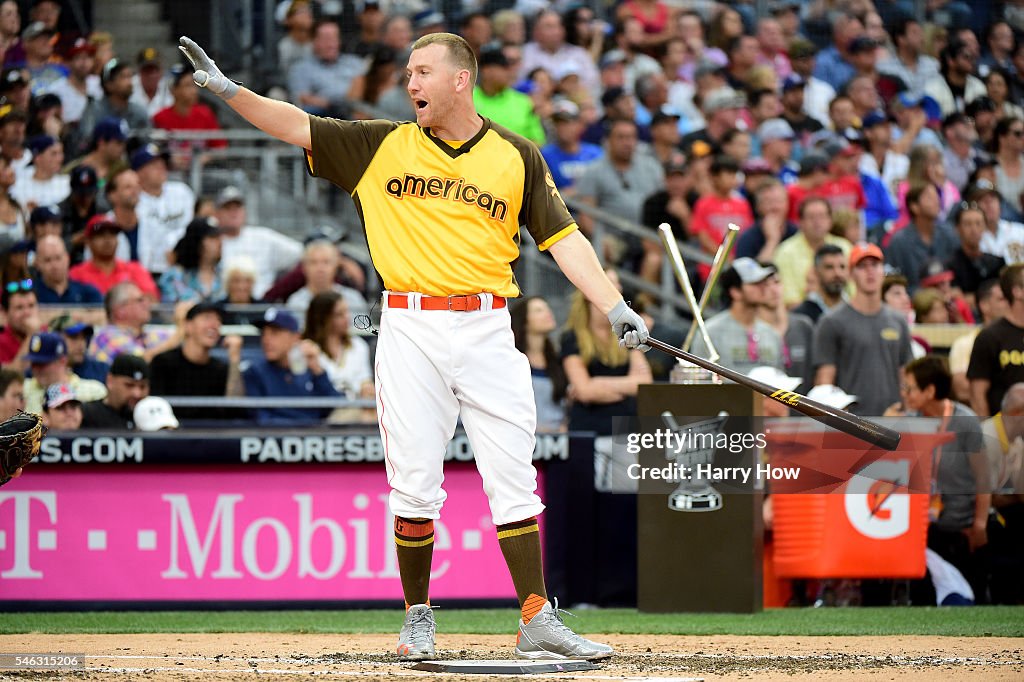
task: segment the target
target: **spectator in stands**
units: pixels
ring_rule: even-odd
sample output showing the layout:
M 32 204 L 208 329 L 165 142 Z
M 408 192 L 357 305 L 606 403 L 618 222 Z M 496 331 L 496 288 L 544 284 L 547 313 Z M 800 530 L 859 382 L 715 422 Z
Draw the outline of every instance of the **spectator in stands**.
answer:
M 956 399 L 966 404 L 970 404 L 970 383 L 967 377 L 967 372 L 974 343 L 981 330 L 1004 316 L 1009 307 L 1000 287 L 998 277 L 983 281 L 978 287 L 975 296 L 975 304 L 980 316 L 981 325 L 974 326 L 971 331 L 960 336 L 952 343 L 949 353 L 949 362 L 953 385 L 953 394 Z
M 1015 35 L 1009 23 L 1003 20 L 996 20 L 988 24 L 985 34 L 985 44 L 979 64 L 979 71 L 983 76 L 987 70 L 1002 69 L 1010 73 L 1014 70 L 1012 56 L 1015 40 Z
M 206 218 L 197 218 L 191 222 L 182 237 L 175 246 L 173 251 L 175 264 L 160 277 L 159 283 L 162 302 L 169 303 L 183 301 L 216 300 L 223 296 L 222 277 L 220 269 L 221 251 L 221 239 L 219 230 Z
M 975 320 L 971 302 L 966 299 L 962 291 L 952 285 L 955 275 L 943 262 L 934 259 L 927 262 L 920 271 L 919 283 L 922 288 L 932 288 L 938 291 L 948 314 L 948 322 L 955 324 L 974 324 Z
M 867 114 L 862 121 L 862 132 L 864 144 L 863 153 L 859 160 L 858 169 L 862 173 L 878 179 L 883 183 L 891 201 L 895 204 L 897 187 L 899 181 L 906 177 L 909 169 L 909 159 L 903 154 L 893 151 L 892 146 L 891 123 L 887 114 L 881 110 L 876 110 Z
M 922 286 L 913 295 L 911 299 L 916 324 L 947 324 L 951 322 L 949 311 L 946 307 L 941 293 L 935 288 Z
M 381 33 L 381 43 L 385 46 L 391 48 L 398 57 L 398 61 L 404 64 L 414 39 L 412 25 L 409 17 L 402 14 L 391 14 L 385 21 Z M 506 16 L 517 20 L 523 27 L 523 18 L 517 14 L 508 9 Z M 502 12 L 497 12 L 493 18 L 492 24 L 495 25 L 495 33 L 498 34 L 497 27 Z M 508 41 L 498 35 L 504 44 L 522 44 L 523 40 L 515 41 Z
M 953 183 L 962 194 L 966 188 L 970 175 L 975 171 L 980 151 L 974 144 L 977 140 L 977 134 L 970 119 L 965 114 L 955 113 L 945 118 L 942 123 L 942 131 L 946 144 L 943 150 L 943 164 L 948 180 Z
M 1024 120 L 1009 118 L 1002 118 L 997 123 L 994 134 L 993 154 L 997 162 L 995 187 L 1001 196 L 1019 213 L 1022 208 L 1021 198 L 1024 193 Z
M 164 76 L 164 70 L 161 58 L 157 49 L 153 47 L 146 47 L 141 50 L 136 58 L 137 71 L 132 80 L 132 93 L 129 101 L 138 105 L 144 109 L 150 119 L 158 112 L 172 105 L 173 101 L 168 81 Z
M 359 292 L 352 288 L 341 285 L 335 281 L 340 265 L 340 255 L 337 245 L 325 239 L 314 239 L 305 246 L 301 263 L 305 283 L 303 287 L 288 297 L 285 305 L 298 317 L 304 317 L 311 301 L 316 295 L 332 291 L 344 297 L 352 315 L 366 314 L 368 310 L 367 302 Z
M 21 21 L 20 12 L 18 4 L 15 0 L 4 0 L 0 5 L 0 63 L 6 62 L 6 54 L 18 42 L 21 28 Z
M 83 420 L 82 401 L 73 387 L 65 383 L 56 383 L 46 387 L 45 398 L 41 403 L 41 409 L 44 423 L 49 430 L 70 432 L 77 431 L 81 426 Z M 104 397 L 107 392 L 104 386 Z
M 690 229 L 691 237 L 695 238 L 704 252 L 709 255 L 714 255 L 726 234 L 729 225 L 734 224 L 743 229 L 748 228 L 754 221 L 750 205 L 738 191 L 739 185 L 738 175 L 740 168 L 736 158 L 724 154 L 716 156 L 711 165 L 710 171 L 713 192 L 700 198 L 694 206 Z M 706 281 L 711 267 L 700 263 L 698 270 L 701 280 Z
M 781 369 L 784 363 L 782 339 L 770 325 L 758 317 L 758 309 L 766 304 L 769 279 L 778 275 L 773 266 L 763 267 L 751 258 L 738 258 L 720 275 L 719 284 L 724 310 L 708 319 L 706 325 L 711 340 L 721 357 L 719 362 L 730 369 L 745 373 L 756 366 L 767 365 Z M 708 357 L 710 352 L 699 333 L 693 341 L 692 352 L 702 357 Z
M 11 168 L 18 174 L 25 172 L 32 160 L 32 153 L 25 148 L 27 121 L 27 110 L 22 110 L 15 108 L 0 116 L 0 155 L 9 162 Z
M 942 153 L 939 146 L 925 145 L 915 145 L 911 150 L 906 178 L 897 184 L 896 194 L 900 210 L 900 219 L 896 221 L 895 228 L 901 228 L 910 222 L 911 217 L 905 201 L 911 186 L 929 183 L 935 186 L 940 200 L 938 220 L 945 221 L 950 211 L 960 203 L 961 197 L 958 189 L 946 176 Z
M 843 238 L 831 234 L 832 222 L 832 208 L 827 200 L 819 196 L 813 196 L 804 200 L 798 208 L 799 230 L 795 235 L 781 242 L 775 252 L 774 261 L 783 284 L 783 296 L 786 305 L 790 307 L 800 304 L 807 297 L 807 277 L 812 268 L 817 251 L 826 244 L 831 244 L 840 248 L 844 254 L 850 254 L 850 242 Z
M 159 301 L 159 291 L 150 274 L 137 261 L 127 261 L 117 258 L 118 242 L 121 227 L 110 218 L 104 215 L 95 215 L 87 224 L 85 231 L 85 242 L 91 257 L 70 269 L 69 275 L 71 279 L 92 285 L 105 295 L 118 283 L 129 282 L 134 283 L 152 301 Z
M 87 351 L 91 340 L 94 334 L 94 329 L 91 324 L 73 319 L 70 314 L 62 314 L 50 321 L 48 325 L 49 331 L 61 333 L 65 342 L 70 370 L 83 379 L 93 379 L 105 383 L 109 368 L 108 364 L 87 358 Z
M 254 297 L 253 293 L 255 284 L 257 280 L 257 271 L 252 259 L 243 255 L 230 260 L 223 260 L 223 289 L 226 295 L 217 302 L 220 306 L 237 305 L 253 305 L 261 303 L 261 299 Z M 250 324 L 251 316 L 243 313 L 237 314 L 224 311 L 225 323 L 234 324 Z
M 9 192 L 15 181 L 15 175 L 10 162 L 0 154 L 0 235 L 5 235 L 16 239 L 20 239 L 25 236 L 25 214 L 20 204 L 11 196 Z
M 93 73 L 90 77 L 90 83 L 102 92 L 101 82 L 103 69 L 110 60 L 114 58 L 114 53 L 113 37 L 109 32 L 93 30 L 88 37 L 89 44 L 95 48 L 96 52 Z
M 681 142 L 681 146 L 684 151 L 691 149 L 695 142 L 702 141 L 708 144 L 713 148 L 719 148 L 725 135 L 731 130 L 735 130 L 746 102 L 745 97 L 741 94 L 729 87 L 723 87 L 707 93 L 702 100 L 701 107 L 706 123 L 705 127 L 684 136 Z
M 878 72 L 901 79 L 911 92 L 922 92 L 927 82 L 931 79 L 939 75 L 939 64 L 935 59 L 924 53 L 924 32 L 921 25 L 916 18 L 906 15 L 898 18 L 890 31 L 894 44 L 894 53 L 891 58 L 882 60 L 878 65 Z
M 150 128 L 149 116 L 146 110 L 136 103 L 129 101 L 133 91 L 133 69 L 129 63 L 115 58 L 107 62 L 103 67 L 101 75 L 101 82 L 104 94 L 103 98 L 90 101 L 83 113 L 79 128 L 79 146 L 89 138 L 81 138 L 81 133 L 87 134 L 95 129 L 96 124 L 101 120 L 111 117 L 124 119 L 132 131 L 143 133 Z
M 1001 69 L 993 69 L 984 78 L 987 93 L 994 103 L 997 113 L 1002 116 L 1020 119 L 1024 119 L 1024 108 L 1010 100 L 1010 86 L 1011 78 L 1008 72 Z
M 911 224 L 894 234 L 886 251 L 888 262 L 907 278 L 911 293 L 918 287 L 920 269 L 930 260 L 935 259 L 944 263 L 949 261 L 957 247 L 957 237 L 947 224 L 939 222 L 941 207 L 938 191 L 935 185 L 929 183 L 912 187 L 906 194 L 906 206 L 912 220 Z
M 554 102 L 551 118 L 553 123 L 554 133 L 550 142 L 541 148 L 541 152 L 551 172 L 556 186 L 564 196 L 571 196 L 575 191 L 575 183 L 590 165 L 602 157 L 604 152 L 601 147 L 582 140 L 584 125 L 578 105 L 569 99 L 559 99 Z
M 169 266 L 169 255 L 174 246 L 184 233 L 193 216 L 195 197 L 190 187 L 183 182 L 168 179 L 168 169 L 169 155 L 154 144 L 147 144 L 134 151 L 131 156 L 131 168 L 137 174 L 141 190 L 136 211 L 138 216 L 137 245 L 138 260 L 150 273 L 163 273 Z
M 64 55 L 69 71 L 66 77 L 59 79 L 50 85 L 46 91 L 58 96 L 61 100 L 63 121 L 75 129 L 82 118 L 86 107 L 91 98 L 100 99 L 103 91 L 92 87 L 88 79 L 93 70 L 96 50 L 85 38 L 78 38 Z
M 312 114 L 346 117 L 349 112 L 349 101 L 362 99 L 365 82 L 366 63 L 355 55 L 342 53 L 340 28 L 334 21 L 322 20 L 315 25 L 312 47 L 313 56 L 295 63 L 287 76 L 292 102 Z
M 899 399 L 899 369 L 911 360 L 910 331 L 905 319 L 882 303 L 882 287 L 884 272 L 884 257 L 880 248 L 872 244 L 858 244 L 851 251 L 849 257 L 851 276 L 857 290 L 850 299 L 819 318 L 814 340 L 813 363 L 816 368 L 814 384 L 833 384 L 860 398 L 855 408 L 856 414 L 877 416 Z
M 300 340 L 299 320 L 289 311 L 270 307 L 259 322 L 263 357 L 250 365 L 243 373 L 246 395 L 250 397 L 340 397 L 320 361 L 321 350 L 312 340 Z M 259 425 L 295 425 L 320 423 L 331 410 L 322 408 L 259 408 L 252 411 L 255 419 Z
M 70 175 L 71 195 L 57 206 L 63 225 L 62 234 L 72 255 L 72 262 L 77 263 L 81 261 L 84 250 L 84 234 L 85 226 L 91 218 L 100 212 L 97 201 L 99 181 L 95 170 L 91 166 L 79 165 L 72 169 Z
M 36 21 L 29 24 L 22 33 L 22 44 L 24 48 L 24 61 L 20 63 L 5 62 L 5 65 L 22 67 L 27 69 L 30 75 L 32 95 L 36 95 L 45 91 L 58 80 L 65 77 L 68 72 L 67 68 L 59 62 L 52 61 L 54 50 L 54 31 L 41 22 Z
M 240 371 L 242 340 L 237 334 L 221 338 L 220 328 L 224 320 L 224 311 L 218 304 L 200 300 L 186 311 L 181 344 L 154 356 L 151 365 L 151 393 L 162 396 L 240 396 L 245 394 Z M 184 419 L 221 418 L 226 416 L 222 409 L 180 407 L 177 414 Z M 228 363 L 213 357 L 210 353 L 221 344 L 227 349 Z
M 119 355 L 113 360 L 106 380 L 107 396 L 103 400 L 84 403 L 82 407 L 82 428 L 89 429 L 122 430 L 133 430 L 135 426 L 133 413 L 136 405 L 150 393 L 149 379 L 151 371 L 146 360 L 141 356 L 126 352 Z
M 948 266 L 954 276 L 952 284 L 965 294 L 970 302 L 974 303 L 974 295 L 981 283 L 997 277 L 999 272 L 1006 263 L 1002 257 L 982 252 L 981 241 L 986 231 L 986 221 L 984 213 L 978 204 L 964 202 L 954 213 L 955 227 L 959 241 L 959 245 L 948 262 Z
M 285 236 L 270 228 L 246 225 L 246 212 L 243 193 L 238 189 L 229 185 L 218 194 L 216 204 L 216 218 L 222 237 L 222 259 L 227 263 L 240 256 L 246 256 L 255 264 L 257 276 L 255 287 L 253 291 L 255 298 L 260 299 L 270 287 L 278 273 L 289 270 L 299 262 L 303 248 L 300 242 Z
M 984 574 L 978 550 L 987 543 L 987 529 L 991 499 L 991 480 L 978 417 L 971 409 L 950 399 L 951 379 L 945 359 L 934 354 L 909 362 L 903 369 L 901 379 L 902 406 L 908 416 L 920 416 L 941 419 L 943 431 L 955 434 L 955 439 L 942 446 L 936 461 L 933 477 L 941 503 L 931 516 L 928 534 L 928 547 L 954 565 L 971 584 L 977 601 L 984 601 L 986 592 Z M 935 603 L 935 599 L 923 599 L 922 603 Z M 900 414 L 898 407 L 888 414 Z
M 753 258 L 761 263 L 773 261 L 775 252 L 780 243 L 797 233 L 797 226 L 788 220 L 789 209 L 787 192 L 782 182 L 774 178 L 769 178 L 761 183 L 755 191 L 753 204 L 756 215 L 755 223 L 739 235 L 735 249 L 735 256 Z
M 51 235 L 61 237 L 63 229 L 62 222 L 58 213 L 51 206 L 39 206 L 31 211 L 29 218 L 29 228 L 25 236 L 30 243 L 27 248 L 34 253 L 39 240 L 43 237 Z
M 99 121 L 91 133 L 92 141 L 88 153 L 72 162 L 73 167 L 82 165 L 90 167 L 95 171 L 97 178 L 96 188 L 103 190 L 106 183 L 117 172 L 127 166 L 126 143 L 130 131 L 127 122 L 123 119 L 115 117 L 109 117 Z
M 541 67 L 553 75 L 570 66 L 578 71 L 581 83 L 585 90 L 594 93 L 599 92 L 599 74 L 596 66 L 586 49 L 566 42 L 562 18 L 553 10 L 541 10 L 533 20 L 532 41 L 523 45 L 522 60 L 519 67 L 518 78 L 523 79 L 536 68 Z
M 25 411 L 25 400 L 23 391 L 24 373 L 8 368 L 0 368 L 0 421 L 10 418 L 18 411 Z
M 787 53 L 790 59 L 793 70 L 793 75 L 800 77 L 804 83 L 803 90 L 803 111 L 816 120 L 823 126 L 828 126 L 830 121 L 829 114 L 829 105 L 836 96 L 836 90 L 829 83 L 815 76 L 817 49 L 813 43 L 803 38 L 797 38 L 791 42 Z
M 25 360 L 31 336 L 42 327 L 36 294 L 33 289 L 33 282 L 30 278 L 6 283 L 0 297 L 6 320 L 5 326 L 0 331 L 0 364 L 6 366 L 27 367 Z
M 169 402 L 162 397 L 150 395 L 144 398 L 137 403 L 133 411 L 133 418 L 136 430 L 144 432 L 154 432 L 166 430 L 175 430 L 179 428 L 180 424 Z
M 740 35 L 731 39 L 726 46 L 726 54 L 728 58 L 727 73 L 727 78 L 729 86 L 737 90 L 745 90 L 749 89 L 748 79 L 750 70 L 755 66 L 760 50 L 757 38 L 749 35 Z
M 968 202 L 976 202 L 984 213 L 986 221 L 986 230 L 981 239 L 980 246 L 982 252 L 1001 257 L 1008 263 L 1024 262 L 1024 225 L 1004 218 L 1003 201 L 993 182 L 987 179 L 979 179 L 965 190 L 965 196 Z
M 637 127 L 633 121 L 620 119 L 612 122 L 608 134 L 605 157 L 592 164 L 578 180 L 576 196 L 582 201 L 634 223 L 640 222 L 643 202 L 650 190 L 664 186 L 664 172 L 661 166 L 648 156 L 637 153 Z M 629 264 L 631 270 L 655 282 L 659 274 L 661 247 L 656 241 L 626 237 L 626 251 L 622 261 Z M 577 218 L 580 228 L 589 236 L 593 231 L 593 219 L 581 213 Z
M 314 20 L 313 9 L 309 0 L 292 0 L 288 6 L 284 22 L 286 33 L 277 43 L 278 67 L 281 73 L 288 74 L 294 64 L 313 56 L 312 45 Z
M 31 368 L 31 376 L 24 385 L 24 392 L 27 411 L 39 413 L 42 408 L 47 387 L 56 384 L 68 384 L 83 401 L 101 400 L 107 396 L 107 390 L 102 382 L 78 377 L 69 367 L 66 346 L 61 334 L 53 332 L 38 332 L 31 337 L 27 358 Z
M 652 227 L 665 223 L 669 224 L 676 238 L 683 241 L 689 241 L 688 226 L 690 222 L 691 210 L 686 198 L 692 184 L 687 164 L 680 158 L 665 164 L 665 183 L 664 188 L 648 196 L 643 203 L 641 223 L 646 226 Z M 655 259 L 653 253 L 650 258 Z
M 16 110 L 27 116 L 30 107 L 31 95 L 29 76 L 26 70 L 22 68 L 5 69 L 0 79 L 0 95 Z
M 199 88 L 195 83 L 190 70 L 181 66 L 176 66 L 170 71 L 169 84 L 172 103 L 153 115 L 154 127 L 171 131 L 216 131 L 222 129 L 214 112 L 210 107 L 199 101 Z M 227 146 L 227 139 L 210 139 L 205 141 L 174 143 L 172 150 L 175 155 L 175 165 L 179 168 L 188 168 L 193 150 L 223 148 Z
M 833 309 L 846 300 L 846 292 L 849 279 L 848 258 L 840 246 L 827 243 L 817 249 L 814 256 L 814 287 L 809 287 L 806 299 L 793 309 L 793 313 L 804 315 L 816 324 L 821 316 Z
M 812 361 L 814 322 L 809 318 L 799 313 L 789 311 L 783 302 L 781 281 L 776 271 L 765 280 L 763 304 L 757 310 L 757 317 L 772 327 L 781 341 L 782 368 L 786 375 L 800 378 L 799 392 L 805 393 L 813 384 L 814 370 Z
M 931 124 L 940 122 L 942 117 L 938 103 L 928 95 L 920 95 L 915 93 L 903 92 L 888 104 L 895 123 L 891 130 L 892 141 L 891 148 L 898 153 L 909 154 L 914 147 L 925 145 L 940 149 L 943 145 L 937 133 L 932 129 Z
M 666 104 L 654 111 L 650 121 L 651 140 L 647 152 L 662 166 L 684 158 L 679 149 L 679 144 L 681 137 L 679 133 L 679 125 L 680 115 Z
M 133 282 L 122 282 L 115 285 L 106 293 L 104 303 L 108 324 L 98 330 L 89 350 L 89 357 L 107 363 L 122 354 L 129 353 L 141 356 L 148 362 L 156 355 L 177 345 L 180 341 L 180 330 L 170 331 L 163 328 L 144 329 L 151 319 L 151 299 Z
M 833 44 L 821 51 L 817 56 L 814 75 L 827 83 L 836 90 L 841 90 L 855 73 L 851 60 L 849 49 L 853 41 L 864 34 L 864 27 L 860 19 L 852 15 L 846 14 L 838 14 L 832 24 Z
M 760 148 L 760 156 L 769 166 L 773 174 L 785 184 L 790 184 L 795 181 L 798 175 L 798 166 L 793 159 L 794 144 L 796 140 L 796 132 L 784 118 L 770 118 L 761 123 L 757 130 L 756 135 Z
M 70 257 L 62 238 L 52 235 L 47 235 L 38 240 L 36 244 L 36 255 L 34 265 L 39 275 L 34 281 L 38 302 L 44 304 L 61 304 L 73 306 L 99 304 L 104 300 L 102 294 L 92 285 L 72 280 L 69 273 L 70 265 Z
M 493 32 L 490 18 L 485 12 L 467 12 L 459 19 L 459 29 L 458 33 L 466 39 L 475 55 L 479 58 L 482 48 L 492 40 Z
M 923 92 L 934 99 L 939 105 L 942 117 L 957 112 L 964 112 L 966 104 L 978 97 L 986 94 L 985 84 L 974 75 L 977 61 L 979 55 L 963 42 L 953 40 L 940 53 L 940 75 L 931 77 L 925 84 Z
M 548 303 L 541 296 L 532 296 L 515 301 L 510 308 L 511 325 L 517 347 L 526 357 L 530 365 L 537 412 L 537 432 L 551 432 L 564 431 L 566 427 L 566 397 L 568 384 L 564 368 L 550 335 L 558 326 Z
M 806 146 L 811 135 L 823 129 L 823 125 L 821 121 L 807 113 L 805 109 L 805 96 L 807 84 L 803 77 L 796 73 L 792 73 L 784 79 L 781 88 L 781 95 L 780 102 L 782 106 L 780 117 L 788 123 L 802 146 Z
M 70 195 L 70 177 L 60 171 L 64 161 L 63 145 L 55 138 L 44 134 L 28 140 L 28 147 L 32 153 L 32 169 L 20 174 L 10 190 L 10 195 L 28 210 L 41 205 L 57 205 Z
M 540 145 L 544 144 L 545 137 L 543 128 L 529 97 L 511 87 L 514 81 L 514 75 L 511 66 L 500 45 L 492 44 L 483 49 L 478 60 L 479 72 L 476 86 L 473 93 L 474 102 L 480 114 Z
M 967 373 L 970 383 L 971 405 L 977 415 L 986 417 L 992 415 L 992 406 L 999 406 L 1007 389 L 1014 384 L 1024 381 L 1024 334 L 1024 264 L 1017 263 L 1004 267 L 999 276 L 1000 287 L 1009 307 L 1003 318 L 985 327 L 975 340 Z
M 351 333 L 352 323 L 348 303 L 342 295 L 332 290 L 313 296 L 305 314 L 305 324 L 303 338 L 313 341 L 321 351 L 320 362 L 332 384 L 339 394 L 351 400 L 374 398 L 374 386 L 369 347 L 365 340 Z M 374 421 L 375 411 L 358 408 L 338 408 L 330 415 L 330 421 L 336 423 L 350 421 Z

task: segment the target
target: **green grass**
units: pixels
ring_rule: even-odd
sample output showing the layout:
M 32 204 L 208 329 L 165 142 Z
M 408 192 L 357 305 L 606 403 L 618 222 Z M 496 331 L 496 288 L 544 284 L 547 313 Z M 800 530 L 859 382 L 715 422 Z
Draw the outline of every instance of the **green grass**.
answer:
M 923 635 L 1023 637 L 1024 633 L 1024 607 L 918 608 L 775 609 L 752 615 L 716 614 L 647 614 L 628 609 L 603 609 L 580 611 L 578 619 L 568 618 L 573 628 L 585 633 L 619 633 L 695 635 L 788 635 L 805 636 L 868 635 Z M 0 634 L 45 633 L 61 634 L 195 632 L 375 633 L 396 633 L 402 621 L 399 610 L 343 611 L 98 612 L 38 613 L 0 613 Z M 505 609 L 457 610 L 437 610 L 438 629 L 446 633 L 489 634 L 514 634 L 517 612 Z

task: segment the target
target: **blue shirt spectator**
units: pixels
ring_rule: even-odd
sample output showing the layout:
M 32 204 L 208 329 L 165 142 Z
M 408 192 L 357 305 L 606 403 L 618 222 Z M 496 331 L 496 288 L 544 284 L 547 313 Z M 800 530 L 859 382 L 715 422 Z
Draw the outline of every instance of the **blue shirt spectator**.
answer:
M 103 296 L 97 288 L 89 284 L 73 280 L 69 278 L 70 259 L 64 240 L 53 234 L 47 234 L 38 238 L 34 265 L 37 272 L 33 282 L 39 304 L 59 304 L 72 305 L 103 304 Z M 59 227 L 59 216 L 45 207 L 41 207 L 32 212 L 34 217 L 39 211 L 45 211 L 57 218 Z

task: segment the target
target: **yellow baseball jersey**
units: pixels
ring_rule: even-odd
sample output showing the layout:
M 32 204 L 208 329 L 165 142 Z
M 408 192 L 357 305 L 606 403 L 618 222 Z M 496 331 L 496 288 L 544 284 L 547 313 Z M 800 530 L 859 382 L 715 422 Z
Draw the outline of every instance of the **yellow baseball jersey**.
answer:
M 514 298 L 520 293 L 511 268 L 519 255 L 520 225 L 525 225 L 542 250 L 577 229 L 535 144 L 485 118 L 479 134 L 460 144 L 442 141 L 414 123 L 383 121 L 346 121 L 310 116 L 311 148 L 306 154 L 311 174 L 327 179 L 351 194 L 363 224 L 373 263 L 387 289 L 437 295 L 485 293 Z

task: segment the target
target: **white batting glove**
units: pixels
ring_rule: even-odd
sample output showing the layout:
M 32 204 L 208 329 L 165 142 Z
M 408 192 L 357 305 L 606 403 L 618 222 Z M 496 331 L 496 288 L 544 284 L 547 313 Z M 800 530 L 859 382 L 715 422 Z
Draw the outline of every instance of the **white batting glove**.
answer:
M 620 300 L 607 316 L 614 333 L 619 340 L 619 344 L 629 349 L 638 349 L 646 353 L 651 348 L 645 344 L 649 337 L 649 331 L 642 317 L 628 306 L 624 300 Z
M 226 77 L 215 63 L 199 45 L 186 36 L 182 36 L 179 40 L 179 48 L 192 65 L 194 70 L 193 78 L 195 83 L 200 87 L 205 88 L 225 100 L 231 99 L 239 90 L 239 85 Z

